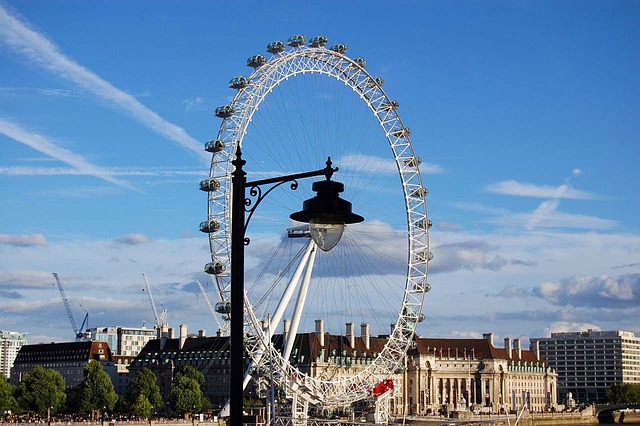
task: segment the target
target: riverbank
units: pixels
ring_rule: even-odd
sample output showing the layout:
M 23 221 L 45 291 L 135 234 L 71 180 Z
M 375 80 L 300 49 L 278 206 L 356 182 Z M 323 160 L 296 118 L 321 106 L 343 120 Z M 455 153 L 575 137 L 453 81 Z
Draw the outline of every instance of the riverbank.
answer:
M 518 418 L 514 413 L 510 415 L 472 415 L 464 419 L 447 418 L 435 416 L 436 417 L 415 416 L 406 418 L 405 423 L 410 425 L 417 426 L 423 425 L 427 426 L 442 425 L 450 425 L 455 426 L 459 425 L 470 426 L 513 426 Z M 518 422 L 519 425 L 525 426 L 581 425 L 598 424 L 598 419 L 590 412 L 581 412 L 566 413 L 562 412 L 558 413 L 523 413 Z M 401 424 L 397 420 L 395 424 Z

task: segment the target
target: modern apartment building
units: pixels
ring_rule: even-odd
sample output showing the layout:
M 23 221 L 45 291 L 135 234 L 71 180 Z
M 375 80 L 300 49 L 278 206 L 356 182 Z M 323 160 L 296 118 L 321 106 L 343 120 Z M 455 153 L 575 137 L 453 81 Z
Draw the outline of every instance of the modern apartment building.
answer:
M 558 391 L 562 402 L 572 398 L 579 403 L 606 403 L 606 391 L 611 385 L 624 383 L 633 384 L 640 384 L 640 337 L 636 337 L 634 333 L 625 331 L 596 331 L 590 329 L 584 332 L 570 332 L 552 333 L 550 338 L 530 338 L 530 345 L 533 351 L 538 347 L 541 354 L 546 358 L 550 366 L 558 372 Z
M 88 329 L 87 333 L 91 341 L 103 341 L 108 343 L 109 347 L 113 349 L 115 355 L 131 357 L 135 357 L 149 340 L 157 338 L 157 334 L 156 330 L 144 327 L 131 327 L 110 326 L 106 327 L 99 327 Z
M 16 358 L 21 347 L 27 344 L 26 333 L 7 331 L 0 331 L 0 374 L 2 374 L 8 379 L 10 376 L 10 372 Z

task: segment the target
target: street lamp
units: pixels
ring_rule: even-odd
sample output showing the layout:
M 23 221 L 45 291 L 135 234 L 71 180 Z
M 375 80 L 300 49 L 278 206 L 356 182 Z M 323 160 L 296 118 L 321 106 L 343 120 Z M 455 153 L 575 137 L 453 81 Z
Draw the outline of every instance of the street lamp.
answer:
M 317 193 L 314 197 L 304 201 L 302 210 L 290 215 L 291 219 L 309 224 L 311 237 L 322 250 L 327 251 L 334 247 L 340 239 L 346 224 L 362 222 L 364 218 L 352 212 L 351 203 L 339 197 L 339 193 L 344 191 L 344 184 L 330 180 L 332 176 L 339 168 L 333 168 L 329 157 L 325 169 L 248 182 L 243 168 L 246 162 L 243 158 L 239 144 L 236 149 L 235 158 L 232 162 L 235 168 L 232 174 L 231 217 L 231 279 L 230 362 L 230 426 L 241 426 L 243 410 L 244 351 L 244 246 L 249 244 L 249 239 L 245 237 L 247 226 L 255 210 L 263 199 L 275 188 L 287 182 L 291 182 L 291 189 L 295 190 L 298 186 L 297 180 L 315 176 L 325 176 L 325 180 L 313 183 L 312 189 Z M 247 187 L 252 197 L 256 197 L 255 202 L 245 196 Z M 261 187 L 271 185 L 264 193 Z

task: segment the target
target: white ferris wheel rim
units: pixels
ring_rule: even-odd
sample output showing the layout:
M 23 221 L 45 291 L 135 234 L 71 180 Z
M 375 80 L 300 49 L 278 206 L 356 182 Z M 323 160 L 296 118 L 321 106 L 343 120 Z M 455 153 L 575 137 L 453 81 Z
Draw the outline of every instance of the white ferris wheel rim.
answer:
M 280 385 L 297 389 L 309 400 L 327 405 L 345 404 L 364 398 L 372 388 L 399 368 L 420 319 L 425 293 L 430 289 L 427 280 L 428 263 L 431 257 L 429 250 L 429 226 L 425 197 L 428 191 L 424 188 L 419 168 L 419 161 L 414 152 L 407 129 L 402 122 L 393 103 L 376 79 L 367 72 L 361 64 L 339 52 L 320 46 L 310 47 L 301 45 L 273 55 L 247 78 L 247 86 L 240 89 L 230 104 L 234 112 L 223 119 L 216 139 L 224 142 L 224 148 L 213 154 L 209 179 L 215 179 L 220 187 L 215 191 L 209 191 L 208 220 L 215 220 L 220 228 L 208 234 L 212 261 L 224 265 L 224 271 L 216 275 L 224 292 L 228 291 L 230 264 L 230 202 L 232 161 L 237 144 L 241 145 L 254 113 L 273 88 L 292 77 L 307 73 L 317 73 L 340 81 L 358 95 L 374 114 L 391 148 L 404 193 L 408 249 L 406 277 L 402 306 L 395 325 L 384 348 L 370 365 L 355 375 L 335 380 L 328 380 L 308 376 L 293 366 L 278 352 L 272 350 L 272 361 L 279 372 L 277 379 Z M 254 361 L 269 350 L 269 338 L 255 314 L 250 301 L 245 294 L 245 322 L 254 334 L 244 345 Z

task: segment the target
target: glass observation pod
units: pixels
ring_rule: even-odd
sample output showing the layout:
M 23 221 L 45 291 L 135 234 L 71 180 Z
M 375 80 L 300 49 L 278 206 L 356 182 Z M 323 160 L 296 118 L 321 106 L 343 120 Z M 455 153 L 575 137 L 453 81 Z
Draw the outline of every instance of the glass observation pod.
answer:
M 216 262 L 211 262 L 206 264 L 204 267 L 204 272 L 211 275 L 217 275 L 222 274 L 226 269 L 226 267 L 222 262 L 218 261 L 214 261 Z
M 223 105 L 225 106 L 220 106 L 216 108 L 215 112 L 215 116 L 221 118 L 227 118 L 233 115 L 235 112 L 234 108 L 230 105 Z
M 247 66 L 254 68 L 257 68 L 266 64 L 267 62 L 267 58 L 263 55 L 254 55 L 247 59 Z
M 209 219 L 200 223 L 199 230 L 204 233 L 212 233 L 218 231 L 220 228 L 220 224 L 217 220 L 213 219 Z
M 431 220 L 423 218 L 415 222 L 415 226 L 420 229 L 429 229 L 431 228 L 433 224 Z
M 432 260 L 434 256 L 432 252 L 428 251 L 423 251 L 425 252 L 416 254 L 415 260 L 418 262 L 430 261 Z
M 367 84 L 367 87 L 373 87 L 378 86 L 382 87 L 384 84 L 384 79 L 380 77 L 375 77 L 371 79 L 370 79 Z
M 421 159 L 418 157 L 412 157 L 404 160 L 404 165 L 407 167 L 418 167 L 421 163 Z
M 366 67 L 367 63 L 367 60 L 364 58 L 356 58 L 352 60 L 358 65 L 363 68 Z
M 220 187 L 221 186 L 218 180 L 214 178 L 210 177 L 212 178 L 205 179 L 199 182 L 199 188 L 201 191 L 210 192 L 217 191 Z
M 306 37 L 303 35 L 293 35 L 288 39 L 288 43 L 287 44 L 292 47 L 298 47 L 303 46 L 306 42 Z
M 331 46 L 330 50 L 331 50 L 338 53 L 343 54 L 348 51 L 348 46 L 345 44 L 336 44 L 332 46 Z
M 231 312 L 231 302 L 229 301 L 220 301 L 222 302 L 217 302 L 215 305 L 215 311 L 221 314 L 230 314 Z
M 237 89 L 239 90 L 244 88 L 248 86 L 249 84 L 249 80 L 247 77 L 241 76 L 236 76 L 230 80 L 229 85 L 230 88 Z
M 411 134 L 411 130 L 412 129 L 404 127 L 406 128 L 399 129 L 392 132 L 392 135 L 399 138 L 403 138 L 407 137 Z
M 385 111 L 390 111 L 390 110 L 399 108 L 399 102 L 393 100 L 391 101 L 382 103 L 378 108 L 378 110 Z
M 267 45 L 267 49 L 266 49 L 268 53 L 276 54 L 281 53 L 285 51 L 286 47 L 285 43 L 282 41 L 272 41 Z
M 217 139 L 216 140 L 212 140 L 208 141 L 205 145 L 205 151 L 213 153 L 224 151 L 225 145 L 224 141 Z
M 427 189 L 423 187 L 419 187 L 419 188 L 414 189 L 410 194 L 411 197 L 416 198 L 421 198 L 427 196 L 429 192 L 428 189 Z
M 310 39 L 309 45 L 312 47 L 321 47 L 325 46 L 328 42 L 328 41 L 327 37 L 323 36 L 315 36 Z

